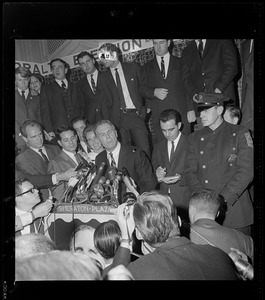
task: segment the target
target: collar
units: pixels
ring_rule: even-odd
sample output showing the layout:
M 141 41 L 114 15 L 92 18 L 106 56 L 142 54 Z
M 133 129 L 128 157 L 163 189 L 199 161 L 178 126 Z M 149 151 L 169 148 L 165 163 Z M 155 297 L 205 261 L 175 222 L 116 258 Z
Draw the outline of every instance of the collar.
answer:
M 60 86 L 61 86 L 61 82 L 63 81 L 66 85 L 67 87 L 68 83 L 68 82 L 66 78 L 65 79 L 61 80 L 55 79 L 55 80 L 59 85 Z
M 201 219 L 197 219 L 193 224 L 190 225 L 192 226 L 194 225 L 202 227 L 209 226 L 209 225 L 211 226 L 215 225 L 213 226 L 219 225 L 216 221 L 208 218 L 199 218 Z
M 91 79 L 91 76 L 92 74 L 94 79 L 97 75 L 98 73 L 98 71 L 96 68 L 95 71 L 93 73 L 89 74 L 87 74 L 87 78 L 90 79 Z
M 179 141 L 181 136 L 181 132 L 179 132 L 179 134 L 175 140 L 173 140 L 174 142 L 175 148 L 176 146 L 177 145 Z M 168 145 L 171 145 L 171 142 L 173 142 L 168 140 L 167 143 L 168 141 Z
M 112 153 L 115 158 L 116 155 L 117 157 L 120 151 L 121 146 L 120 142 L 118 142 L 116 147 L 112 152 Z M 111 151 L 107 151 L 108 155 L 110 152 Z
M 64 149 L 61 150 L 63 151 L 69 156 L 72 158 L 73 157 L 75 157 L 76 151 L 75 153 L 68 151 Z
M 170 55 L 168 51 L 163 57 L 164 57 L 164 61 L 169 59 Z M 161 62 L 161 57 L 163 56 L 156 55 L 156 58 L 159 63 Z
M 44 144 L 42 147 L 37 149 L 35 148 L 29 147 L 29 148 L 38 153 L 39 153 L 39 151 L 41 148 L 43 152 L 46 153 L 46 147 L 45 149 Z
M 161 249 L 170 249 L 178 247 L 181 247 L 186 245 L 193 244 L 189 239 L 183 236 L 178 236 L 180 237 L 175 237 L 168 239 L 168 241 L 162 244 L 160 247 L 156 248 L 154 252 L 159 251 Z
M 29 92 L 29 88 L 25 89 L 27 90 L 24 90 L 25 94 L 25 98 L 27 96 Z M 22 96 L 22 90 L 18 88 L 17 89 L 18 91 L 21 96 Z
M 22 215 L 30 211 L 32 210 L 30 209 L 29 211 L 25 211 L 21 210 L 16 207 L 15 208 L 15 214 L 18 215 Z

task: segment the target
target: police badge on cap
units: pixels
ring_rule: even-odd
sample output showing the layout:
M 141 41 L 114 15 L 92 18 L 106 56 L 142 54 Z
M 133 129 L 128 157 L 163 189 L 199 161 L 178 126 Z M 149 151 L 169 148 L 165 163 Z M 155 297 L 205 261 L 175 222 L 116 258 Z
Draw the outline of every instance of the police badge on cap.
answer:
M 202 92 L 197 95 L 196 100 L 194 98 L 194 100 L 197 104 L 197 110 L 199 111 L 218 105 L 216 106 L 220 106 L 224 104 L 224 102 L 228 101 L 230 98 L 223 95 L 224 94 L 218 93 L 212 93 Z

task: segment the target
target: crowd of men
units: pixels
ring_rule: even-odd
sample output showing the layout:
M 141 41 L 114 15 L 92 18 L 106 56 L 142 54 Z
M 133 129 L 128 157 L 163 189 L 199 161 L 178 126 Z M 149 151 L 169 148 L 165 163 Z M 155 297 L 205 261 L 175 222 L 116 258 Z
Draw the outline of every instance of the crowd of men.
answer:
M 126 169 L 138 201 L 128 209 L 129 215 L 124 216 L 125 203 L 121 201 L 129 186 L 120 181 L 117 221 L 120 229 L 117 250 L 108 257 L 108 272 L 120 264 L 126 267 L 126 279 L 239 279 L 234 263 L 229 256 L 232 248 L 249 262 L 254 264 L 253 243 L 253 203 L 254 199 L 253 184 L 253 83 L 250 75 L 253 70 L 251 58 L 253 54 L 253 42 L 246 40 L 242 43 L 241 63 L 243 70 L 243 90 L 240 108 L 235 87 L 235 79 L 240 70 L 237 60 L 237 49 L 232 40 L 194 40 L 184 50 L 180 58 L 169 53 L 170 40 L 154 39 L 153 43 L 155 54 L 154 58 L 142 67 L 137 62 L 123 63 L 121 50 L 116 45 L 109 43 L 102 44 L 98 49 L 99 62 L 104 66 L 104 71 L 99 70 L 98 63 L 91 53 L 83 51 L 76 57 L 84 75 L 76 84 L 69 80 L 69 65 L 58 57 L 49 63 L 55 80 L 43 86 L 36 92 L 30 82 L 37 79 L 29 71 L 21 67 L 15 69 L 16 97 L 16 197 L 16 236 L 41 232 L 42 224 L 36 222 L 49 214 L 53 201 L 63 202 L 66 191 L 76 178 L 78 164 L 91 161 L 99 171 L 102 166 L 107 166 L 101 175 L 111 180 L 110 168 Z M 141 241 L 140 258 L 130 261 L 132 233 Z M 20 278 L 27 278 L 22 273 L 24 264 L 20 263 Z M 94 279 L 101 278 L 97 273 Z

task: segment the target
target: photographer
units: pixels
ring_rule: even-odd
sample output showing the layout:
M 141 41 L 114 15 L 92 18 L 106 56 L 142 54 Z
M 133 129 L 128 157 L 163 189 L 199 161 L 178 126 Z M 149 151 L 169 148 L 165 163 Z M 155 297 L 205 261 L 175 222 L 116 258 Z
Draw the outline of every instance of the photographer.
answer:
M 132 206 L 128 206 L 125 202 L 118 207 L 117 216 L 117 220 L 121 229 L 122 235 L 121 245 L 116 253 L 113 265 L 119 260 L 126 266 L 136 280 L 236 280 L 240 280 L 234 264 L 227 254 L 218 248 L 207 245 L 196 245 L 191 242 L 185 237 L 180 236 L 178 218 L 172 201 L 170 197 L 155 191 L 144 193 L 138 197 L 137 202 Z M 143 240 L 148 246 L 150 252 L 134 261 L 129 263 L 131 233 L 135 230 L 137 239 Z

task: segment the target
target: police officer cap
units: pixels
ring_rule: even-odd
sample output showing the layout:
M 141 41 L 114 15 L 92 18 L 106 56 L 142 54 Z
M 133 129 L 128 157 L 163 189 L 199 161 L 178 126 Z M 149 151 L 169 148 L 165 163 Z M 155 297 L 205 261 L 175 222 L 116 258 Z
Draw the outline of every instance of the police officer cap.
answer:
M 219 106 L 224 104 L 224 102 L 228 101 L 230 98 L 223 95 L 224 94 L 218 93 L 210 93 L 202 92 L 198 94 L 197 99 L 197 108 L 198 110 L 202 110 L 208 107 L 217 106 L 215 105 Z

